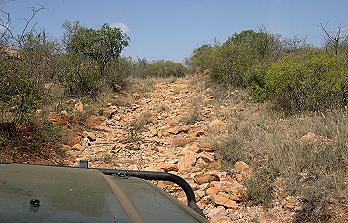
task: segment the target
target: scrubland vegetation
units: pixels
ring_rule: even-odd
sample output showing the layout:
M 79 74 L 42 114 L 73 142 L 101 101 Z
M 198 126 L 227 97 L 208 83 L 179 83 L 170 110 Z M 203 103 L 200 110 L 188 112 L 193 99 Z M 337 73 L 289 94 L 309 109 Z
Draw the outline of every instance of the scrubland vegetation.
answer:
M 240 33 L 232 35 L 227 41 L 222 44 L 205 44 L 194 50 L 193 54 L 186 62 L 191 71 L 208 69 L 210 78 L 218 83 L 232 87 L 247 88 L 254 100 L 258 102 L 270 101 L 275 105 L 287 112 L 292 113 L 300 111 L 318 111 L 329 108 L 340 107 L 345 107 L 347 100 L 347 63 L 348 59 L 347 54 L 347 39 L 341 41 L 336 55 L 336 48 L 331 50 L 331 46 L 330 42 L 326 42 L 323 48 L 314 47 L 300 39 L 289 40 L 281 38 L 281 36 L 269 33 L 263 30 L 257 31 L 247 30 Z
M 216 147 L 219 152 L 219 157 L 227 170 L 233 171 L 233 164 L 239 160 L 247 161 L 255 171 L 250 179 L 244 183 L 248 190 L 245 199 L 246 203 L 270 207 L 283 196 L 294 196 L 301 202 L 302 208 L 296 215 L 294 222 L 335 222 L 334 216 L 347 211 L 348 187 L 347 181 L 348 171 L 348 134 L 347 117 L 348 67 L 348 38 L 326 32 L 327 36 L 322 47 L 314 47 L 300 39 L 285 39 L 278 35 L 269 33 L 263 29 L 258 31 L 248 30 L 234 34 L 221 44 L 205 44 L 194 50 L 192 56 L 185 61 L 192 72 L 203 72 L 208 80 L 208 87 L 219 86 L 217 91 L 227 92 L 236 89 L 247 93 L 236 103 L 243 102 L 245 109 L 239 113 L 228 115 L 230 126 L 229 135 L 223 138 L 216 136 Z M 339 44 L 334 44 L 331 38 L 336 38 Z
M 2 156 L 0 160 L 4 161 L 16 159 L 16 154 L 41 152 L 42 149 L 49 151 L 53 148 L 60 156 L 64 152 L 59 150 L 62 137 L 58 137 L 61 133 L 64 127 L 48 122 L 48 112 L 61 112 L 73 122 L 79 122 L 89 116 L 98 112 L 98 106 L 102 104 L 110 93 L 123 91 L 129 84 L 129 78 L 133 77 L 138 78 L 157 77 L 182 77 L 187 70 L 182 64 L 162 60 L 150 62 L 145 59 L 134 60 L 120 55 L 124 48 L 130 44 L 130 38 L 118 28 L 114 28 L 107 24 L 95 29 L 82 26 L 78 21 L 72 22 L 67 21 L 61 26 L 65 29 L 63 39 L 52 39 L 46 32 L 35 30 L 33 19 L 43 8 L 33 8 L 31 17 L 25 19 L 26 23 L 19 33 L 14 32 L 20 27 L 12 27 L 11 21 L 12 17 L 5 10 L 1 10 L 0 69 L 0 145 L 2 152 Z M 81 111 L 77 111 L 71 101 L 93 104 L 93 106 L 87 106 Z
M 328 33 L 322 47 L 314 47 L 302 39 L 286 39 L 277 34 L 270 33 L 265 30 L 247 30 L 234 34 L 223 43 L 205 44 L 194 50 L 191 57 L 187 58 L 185 66 L 179 63 L 161 60 L 150 62 L 145 59 L 135 59 L 120 57 L 121 51 L 131 43 L 129 37 L 119 29 L 105 24 L 96 29 L 85 27 L 77 22 L 67 22 L 63 24 L 65 34 L 62 40 L 51 39 L 46 33 L 24 28 L 20 34 L 15 35 L 9 22 L 4 20 L 0 43 L 0 161 L 17 160 L 22 161 L 15 154 L 22 155 L 29 151 L 36 156 L 46 156 L 44 151 L 53 149 L 57 155 L 63 155 L 60 145 L 65 127 L 50 123 L 47 118 L 49 112 L 68 113 L 68 118 L 77 122 L 98 111 L 94 109 L 86 109 L 82 112 L 76 111 L 72 102 L 101 103 L 108 93 L 123 91 L 129 83 L 129 78 L 168 77 L 182 77 L 187 73 L 204 73 L 209 85 L 219 86 L 223 93 L 216 91 L 217 96 L 237 88 L 248 95 L 242 99 L 246 109 L 242 112 L 232 114 L 226 118 L 230 120 L 229 135 L 216 142 L 219 158 L 228 171 L 238 159 L 247 162 L 253 169 L 253 175 L 245 184 L 248 190 L 245 200 L 248 204 L 271 207 L 279 196 L 293 195 L 302 203 L 302 209 L 296 216 L 295 222 L 323 222 L 332 219 L 341 206 L 347 205 L 348 195 L 348 49 L 348 38 Z M 144 119 L 136 121 L 129 126 L 129 136 L 126 141 L 134 142 L 139 140 L 143 126 L 151 120 L 147 114 Z M 193 105 L 188 117 L 183 121 L 187 124 L 192 124 L 201 120 L 198 99 L 192 99 Z M 154 84 L 146 79 L 139 88 L 142 92 L 149 92 Z M 279 195 L 279 186 L 283 189 L 286 195 Z M 39 11 L 34 9 L 33 16 Z M 32 20 L 28 19 L 28 27 Z

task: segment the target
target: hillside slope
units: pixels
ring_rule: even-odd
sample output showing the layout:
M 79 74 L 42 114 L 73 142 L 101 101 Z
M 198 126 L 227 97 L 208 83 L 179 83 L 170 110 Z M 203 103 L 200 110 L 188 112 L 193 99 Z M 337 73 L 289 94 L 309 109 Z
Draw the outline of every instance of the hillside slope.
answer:
M 226 115 L 232 111 L 243 112 L 237 105 L 215 100 L 210 89 L 202 91 L 194 85 L 196 79 L 192 77 L 188 79 L 164 80 L 144 84 L 153 84 L 153 87 L 144 86 L 148 88 L 145 92 L 140 89 L 135 89 L 130 93 L 114 96 L 111 102 L 103 110 L 101 117 L 92 117 L 87 120 L 88 130 L 77 135 L 75 141 L 80 142 L 68 149 L 71 158 L 70 165 L 76 165 L 79 160 L 89 160 L 91 167 L 100 167 L 139 170 L 166 171 L 182 176 L 190 183 L 195 192 L 199 205 L 212 222 L 290 222 L 292 213 L 281 206 L 277 206 L 267 212 L 259 207 L 246 207 L 242 201 L 245 190 L 243 182 L 252 172 L 251 168 L 242 161 L 238 162 L 232 168 L 234 173 L 222 171 L 220 163 L 211 144 L 228 133 L 228 125 Z M 185 203 L 185 195 L 179 188 L 170 183 L 158 182 L 158 186 L 162 187 Z

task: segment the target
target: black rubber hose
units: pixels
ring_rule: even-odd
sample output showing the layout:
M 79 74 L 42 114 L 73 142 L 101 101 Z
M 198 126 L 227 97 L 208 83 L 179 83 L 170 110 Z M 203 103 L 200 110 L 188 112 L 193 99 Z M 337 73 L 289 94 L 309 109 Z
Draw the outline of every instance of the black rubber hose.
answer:
M 181 177 L 174 174 L 163 172 L 141 171 L 124 170 L 108 169 L 98 169 L 104 174 L 109 175 L 113 175 L 113 174 L 121 176 L 131 176 L 147 180 L 154 180 L 169 181 L 175 183 L 181 187 L 185 193 L 187 198 L 188 204 L 188 206 L 198 213 L 204 217 L 205 217 L 202 211 L 198 206 L 196 202 L 195 195 L 190 185 L 182 178 Z

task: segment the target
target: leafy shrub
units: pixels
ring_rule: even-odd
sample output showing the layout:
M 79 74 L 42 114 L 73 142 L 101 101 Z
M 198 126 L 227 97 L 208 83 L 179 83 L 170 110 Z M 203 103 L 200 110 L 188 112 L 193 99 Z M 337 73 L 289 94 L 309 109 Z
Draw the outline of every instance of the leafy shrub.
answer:
M 60 59 L 61 67 L 61 71 L 59 75 L 59 81 L 64 87 L 66 95 L 71 96 L 86 96 L 94 98 L 100 93 L 107 89 L 111 89 L 112 91 L 117 92 L 124 88 L 127 84 L 127 79 L 131 71 L 131 64 L 128 59 L 122 58 L 114 59 L 110 61 L 108 66 L 105 71 L 105 75 L 101 78 L 99 74 L 99 69 L 96 63 L 90 60 L 83 59 L 75 55 L 61 55 Z
M 222 84 L 238 87 L 244 86 L 244 80 L 245 74 L 253 63 L 253 60 L 251 52 L 248 48 L 232 44 L 224 44 L 220 47 L 215 48 L 211 53 L 210 58 L 210 64 L 211 78 L 215 81 Z
M 100 29 L 96 30 L 80 26 L 78 22 L 73 23 L 65 22 L 64 26 L 67 32 L 65 36 L 65 40 L 66 48 L 68 54 L 73 54 L 86 57 L 94 61 L 98 66 L 100 76 L 103 76 L 105 74 L 105 70 L 110 60 L 118 58 L 121 52 L 124 48 L 128 46 L 129 42 L 129 37 L 125 34 L 117 27 L 112 27 L 107 24 L 102 25 Z
M 187 58 L 185 61 L 186 64 L 191 72 L 200 71 L 202 71 L 210 68 L 209 63 L 210 65 L 210 54 L 212 51 L 214 47 L 212 45 L 208 44 L 203 44 L 202 46 L 195 49 L 194 49 L 192 54 L 191 57 Z
M 156 60 L 158 61 L 154 61 L 148 65 L 148 68 L 147 75 L 153 77 L 160 77 L 165 78 L 174 76 L 175 77 L 182 77 L 184 76 L 186 71 L 184 66 L 182 64 L 164 60 Z
M 62 128 L 54 124 L 50 123 L 44 123 L 40 129 L 41 135 L 42 136 L 46 139 L 54 140 L 59 141 L 61 139 L 62 135 Z
M 252 56 L 255 61 L 260 62 L 269 60 L 279 55 L 281 49 L 281 45 L 280 36 L 275 34 L 271 34 L 267 32 L 263 28 L 258 31 L 250 30 L 245 30 L 239 33 L 234 33 L 226 42 L 226 44 L 231 44 L 241 46 L 249 49 Z
M 311 50 L 315 48 L 314 46 L 306 42 L 306 38 L 303 38 L 297 36 L 288 39 L 286 38 L 281 41 L 281 47 L 282 45 L 281 52 L 282 56 L 287 55 L 293 55 L 305 53 L 306 51 Z
M 129 37 L 118 28 L 111 27 L 105 23 L 100 29 L 96 30 L 80 26 L 79 22 L 71 23 L 67 22 L 63 25 L 66 30 L 64 39 L 66 54 L 61 55 L 62 65 L 63 68 L 59 78 L 64 85 L 68 95 L 82 96 L 86 95 L 95 98 L 99 92 L 108 87 L 118 92 L 125 84 L 129 65 L 127 61 L 119 58 L 121 51 L 129 44 Z
M 191 71 L 209 69 L 211 72 L 211 78 L 216 82 L 236 87 L 246 87 L 245 76 L 251 66 L 258 64 L 275 60 L 281 53 L 282 43 L 279 35 L 269 33 L 264 30 L 256 31 L 250 30 L 246 30 L 239 33 L 234 34 L 222 45 L 217 44 L 213 45 L 205 44 L 194 50 L 190 58 L 186 59 L 186 63 Z
M 141 59 L 139 57 L 137 61 L 132 61 L 131 72 L 131 76 L 138 78 L 154 77 L 159 78 L 178 77 L 182 77 L 184 76 L 186 72 L 186 68 L 180 63 L 172 62 L 173 61 L 160 60 L 149 62 L 145 59 L 145 58 Z
M 37 125 L 36 123 L 32 123 L 16 125 L 7 123 L 8 124 L 0 124 L 0 148 L 1 146 L 0 161 L 3 162 L 14 162 L 18 161 L 22 162 L 29 158 L 35 158 L 35 161 L 42 160 L 47 162 L 47 156 L 57 156 L 61 157 L 65 156 L 65 152 L 61 149 L 62 135 L 61 128 L 52 124 L 46 123 L 42 125 Z
M 28 34 L 23 37 L 22 47 L 14 51 L 17 55 L 14 57 L 5 53 L 0 54 L 0 85 L 2 86 L 0 89 L 0 107 L 1 113 L 0 118 L 0 122 L 5 122 L 18 124 L 23 122 L 27 122 L 30 118 L 31 114 L 47 102 L 47 95 L 50 89 L 45 86 L 50 83 L 54 82 L 55 72 L 50 68 L 55 65 L 57 61 L 55 55 L 57 48 L 55 43 L 46 40 L 41 34 L 36 35 Z
M 268 68 L 268 66 L 263 64 L 258 64 L 251 67 L 246 74 L 245 79 L 245 83 L 251 95 L 256 102 L 262 102 L 266 100 L 267 96 L 266 84 L 265 79 L 265 74 Z
M 1 150 L 0 159 L 7 161 L 17 161 L 22 162 L 31 157 L 47 159 L 47 155 L 63 155 L 58 148 L 60 138 L 57 129 L 51 128 L 44 124 L 40 124 L 43 113 L 42 109 L 51 102 L 53 94 L 58 93 L 53 91 L 52 86 L 57 86 L 57 81 L 56 77 L 59 69 L 59 55 L 61 52 L 58 42 L 48 39 L 45 32 L 36 32 L 30 23 L 40 9 L 32 8 L 32 17 L 23 19 L 26 21 L 23 29 L 13 28 L 11 22 L 11 17 L 6 11 L 2 11 L 7 18 L 6 28 L 2 30 L 0 41 L 1 43 L 0 50 L 0 144 Z
M 110 61 L 110 64 L 107 69 L 106 85 L 110 87 L 114 92 L 117 92 L 124 88 L 127 84 L 127 79 L 131 73 L 132 71 L 132 63 L 131 59 L 127 58 L 119 58 Z
M 217 143 L 214 147 L 216 149 L 219 159 L 221 159 L 223 165 L 226 166 L 230 166 L 228 165 L 233 164 L 236 162 L 244 159 L 244 155 L 243 151 L 239 142 L 232 137 L 226 137 L 221 143 Z
M 61 55 L 61 59 L 62 67 L 61 73 L 59 75 L 59 80 L 63 85 L 65 90 L 65 94 L 69 96 L 84 96 L 95 97 L 99 92 L 102 85 L 103 85 L 102 80 L 99 75 L 99 70 L 95 63 L 91 61 L 87 60 L 83 60 L 77 55 Z
M 344 59 L 340 57 L 318 51 L 309 51 L 304 54 L 287 57 L 271 65 L 266 73 L 265 80 L 269 99 L 283 108 L 289 111 L 300 110 L 318 110 L 335 106 L 343 106 L 347 104 L 348 96 L 348 67 Z

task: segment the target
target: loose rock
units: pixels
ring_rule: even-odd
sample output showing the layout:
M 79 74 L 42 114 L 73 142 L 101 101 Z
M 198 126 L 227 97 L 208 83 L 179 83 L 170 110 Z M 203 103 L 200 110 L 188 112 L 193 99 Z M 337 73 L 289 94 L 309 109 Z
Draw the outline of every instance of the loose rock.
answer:
M 72 150 L 82 151 L 84 148 L 83 146 L 79 144 L 75 144 L 72 148 Z
M 219 189 L 215 187 L 210 187 L 206 190 L 206 194 L 210 196 L 216 195 L 219 191 Z
M 232 223 L 232 221 L 229 217 L 225 216 L 215 216 L 211 218 L 210 221 L 212 223 Z
M 220 192 L 220 193 L 217 194 L 212 196 L 213 200 L 216 205 L 224 206 L 224 205 L 228 200 L 229 202 L 228 195 L 226 194 L 224 194 Z
M 96 141 L 96 135 L 92 132 L 88 132 L 86 131 L 83 133 L 86 138 L 87 138 L 91 141 Z
M 79 112 L 83 112 L 84 108 L 84 106 L 82 102 L 81 101 L 77 103 L 74 105 L 75 110 L 77 110 Z
M 209 153 L 205 152 L 201 152 L 199 155 L 199 158 L 202 158 L 205 162 L 210 163 L 214 161 L 214 156 Z
M 210 209 L 206 215 L 207 217 L 212 218 L 218 216 L 226 216 L 226 211 L 224 207 L 222 206 L 218 206 L 218 207 Z
M 211 173 L 212 174 L 200 173 L 202 174 L 198 174 L 194 176 L 194 181 L 198 184 L 200 184 L 209 183 L 213 181 L 219 181 L 220 179 L 218 175 Z
M 50 112 L 48 116 L 48 121 L 52 123 L 56 123 L 55 124 L 63 126 L 68 124 L 68 116 L 66 114 L 54 112 Z
M 179 171 L 184 172 L 182 171 L 187 171 L 195 164 L 196 160 L 196 153 L 192 151 L 188 150 L 186 150 L 181 158 L 179 159 L 178 166 Z
M 173 171 L 178 171 L 179 169 L 178 170 L 178 166 L 177 164 L 169 163 L 162 163 L 161 165 L 160 163 L 158 167 L 166 172 Z

